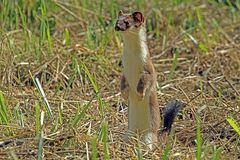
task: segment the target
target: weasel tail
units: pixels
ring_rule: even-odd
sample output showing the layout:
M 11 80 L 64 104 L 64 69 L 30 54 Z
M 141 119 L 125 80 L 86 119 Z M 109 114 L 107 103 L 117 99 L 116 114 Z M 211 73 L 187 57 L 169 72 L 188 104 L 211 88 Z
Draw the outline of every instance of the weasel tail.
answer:
M 146 35 L 146 31 L 145 27 L 144 18 L 141 12 L 135 12 L 131 14 L 124 14 L 121 10 L 119 13 L 118 19 L 115 26 L 115 30 L 120 32 L 122 37 L 124 46 L 123 51 L 122 61 L 123 65 L 123 72 L 121 80 L 121 92 L 124 99 L 128 100 L 128 132 L 125 137 L 129 137 L 132 134 L 139 134 L 142 141 L 147 144 L 152 150 L 154 143 L 158 142 L 158 139 L 160 127 L 160 111 L 157 98 L 156 83 L 157 85 L 157 75 L 151 60 L 150 55 L 148 48 Z M 168 132 L 171 128 L 174 118 L 180 109 L 180 106 L 177 110 L 177 105 L 170 104 L 172 105 L 167 105 L 164 115 L 164 128 L 161 132 Z

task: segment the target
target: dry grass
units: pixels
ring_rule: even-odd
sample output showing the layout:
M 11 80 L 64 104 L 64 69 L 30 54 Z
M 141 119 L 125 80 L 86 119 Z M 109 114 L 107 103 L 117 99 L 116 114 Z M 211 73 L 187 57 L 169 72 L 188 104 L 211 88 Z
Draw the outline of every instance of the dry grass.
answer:
M 88 8 L 79 2 L 73 1 L 66 2 L 53 1 L 51 5 L 47 6 L 47 17 L 56 23 L 51 32 L 52 50 L 48 38 L 38 43 L 39 32 L 36 28 L 40 22 L 27 23 L 29 28 L 27 32 L 22 25 L 9 30 L 3 22 L 1 32 L 0 65 L 0 90 L 3 94 L 7 112 L 8 123 L 0 120 L 0 142 L 4 142 L 5 145 L 0 144 L 0 159 L 37 159 L 39 143 L 40 128 L 37 128 L 38 116 L 37 112 L 42 110 L 46 112 L 42 129 L 44 136 L 43 151 L 44 159 L 90 159 L 97 152 L 98 159 L 108 159 L 107 153 L 111 159 L 161 159 L 164 151 L 162 147 L 150 152 L 139 142 L 135 141 L 130 144 L 125 143 L 122 138 L 127 126 L 127 116 L 126 107 L 120 95 L 119 82 L 121 71 L 119 64 L 121 55 L 121 40 L 118 34 L 114 32 L 113 26 L 114 20 L 109 10 L 96 12 L 97 8 Z M 202 159 L 212 159 L 219 149 L 221 159 L 240 159 L 240 144 L 239 135 L 234 131 L 226 120 L 229 115 L 239 123 L 240 119 L 240 19 L 239 12 L 227 6 L 205 1 L 186 2 L 173 5 L 163 1 L 157 9 L 152 1 L 148 3 L 144 1 L 139 7 L 147 17 L 149 45 L 152 58 L 158 73 L 158 95 L 161 110 L 169 100 L 179 99 L 187 103 L 191 101 L 178 116 L 174 124 L 173 130 L 169 137 L 169 144 L 170 150 L 169 159 L 196 159 L 196 142 L 197 118 L 199 118 L 202 138 Z M 131 2 L 117 1 L 112 3 L 115 16 L 119 8 L 127 10 L 136 10 L 138 2 Z M 48 114 L 45 103 L 34 81 L 34 77 L 38 77 L 46 94 L 54 116 Z M 179 55 L 174 68 L 172 63 L 177 53 Z M 54 4 L 59 9 L 50 11 L 50 6 Z M 79 118 L 74 126 L 73 122 L 75 117 Z M 96 20 L 103 21 L 99 25 Z M 67 35 L 69 31 L 69 40 Z M 107 137 L 104 136 L 107 131 Z

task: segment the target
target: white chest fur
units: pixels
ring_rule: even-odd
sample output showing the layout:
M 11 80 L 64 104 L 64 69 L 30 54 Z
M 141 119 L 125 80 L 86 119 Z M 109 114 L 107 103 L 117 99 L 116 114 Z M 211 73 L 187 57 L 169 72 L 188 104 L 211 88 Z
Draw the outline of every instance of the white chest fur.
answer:
M 146 61 L 146 58 L 148 54 L 148 49 L 145 40 L 145 33 L 139 32 L 139 34 L 131 34 L 133 33 L 126 34 L 123 36 L 124 42 L 124 51 L 122 59 L 124 69 L 123 67 L 123 71 L 124 75 L 125 76 L 131 89 L 133 89 L 136 91 L 135 89 L 137 88 L 137 84 L 140 78 L 140 76 L 144 69 L 144 65 Z
M 125 51 L 122 58 L 123 62 L 123 67 L 124 65 L 123 72 L 124 76 L 125 76 L 129 85 L 131 89 L 136 91 L 138 82 L 140 78 L 140 76 L 143 71 L 143 62 L 142 57 L 138 54 L 140 53 L 129 53 L 129 51 Z
M 141 34 L 136 35 L 129 33 L 129 35 L 125 35 L 123 36 L 124 42 L 124 52 L 122 57 L 123 67 L 123 73 L 126 79 L 130 89 L 129 92 L 129 102 L 128 115 L 129 121 L 128 128 L 130 132 L 137 132 L 142 134 L 147 135 L 146 139 L 150 139 L 152 138 L 148 136 L 148 132 L 150 129 L 151 123 L 150 125 L 151 119 L 150 108 L 149 95 L 144 98 L 143 100 L 139 100 L 139 98 L 137 94 L 137 88 L 138 82 L 144 70 L 144 66 L 148 55 L 148 49 L 145 40 L 145 33 L 138 32 Z

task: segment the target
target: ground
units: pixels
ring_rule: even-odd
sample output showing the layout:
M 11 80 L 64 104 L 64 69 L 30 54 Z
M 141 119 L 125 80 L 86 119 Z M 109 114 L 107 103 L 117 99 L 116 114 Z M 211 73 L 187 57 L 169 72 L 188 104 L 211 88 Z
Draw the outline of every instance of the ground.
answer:
M 24 0 L 18 2 L 3 0 L 0 4 L 0 41 L 1 45 L 0 50 L 0 159 L 144 159 L 184 159 L 240 159 L 240 139 L 236 129 L 232 127 L 227 119 L 234 120 L 239 126 L 240 118 L 240 5 L 239 1 L 225 1 L 202 0 L 144 1 L 127 1 L 123 0 L 90 2 L 86 0 L 79 1 L 75 0 L 64 1 Z M 178 115 L 175 121 L 166 145 L 162 146 L 160 141 L 157 149 L 150 151 L 136 139 L 128 143 L 121 139 L 126 130 L 127 122 L 127 102 L 122 99 L 119 86 L 121 73 L 121 62 L 122 44 L 120 35 L 113 30 L 119 9 L 127 12 L 139 10 L 144 13 L 146 22 L 149 47 L 152 59 L 158 75 L 158 97 L 161 111 L 169 101 L 176 99 L 180 100 L 187 104 Z

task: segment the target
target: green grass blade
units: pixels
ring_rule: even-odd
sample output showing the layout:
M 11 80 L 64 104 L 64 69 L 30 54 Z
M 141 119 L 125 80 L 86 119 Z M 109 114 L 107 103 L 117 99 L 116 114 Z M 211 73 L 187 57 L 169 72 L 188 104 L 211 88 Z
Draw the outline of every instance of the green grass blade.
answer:
M 20 7 L 18 5 L 18 11 L 20 15 L 21 20 L 23 29 L 26 35 L 27 35 L 27 26 L 25 14 L 24 16 L 23 14 Z
M 103 102 L 101 98 L 101 95 L 100 95 L 98 86 L 95 79 L 94 78 L 89 71 L 86 65 L 84 64 L 82 64 L 82 67 L 85 72 L 86 73 L 89 80 L 94 89 L 95 93 L 97 94 L 97 98 L 100 109 L 101 116 L 104 117 L 104 111 L 103 113 L 104 106 Z
M 170 145 L 168 142 L 164 149 L 163 153 L 162 160 L 168 160 L 169 159 L 170 149 Z
M 58 114 L 59 122 L 62 126 L 63 122 L 63 119 L 61 106 L 58 106 Z M 62 103 L 61 104 L 62 106 Z
M 93 138 L 91 142 L 92 153 L 91 158 L 93 160 L 97 160 L 97 154 L 98 156 L 97 149 L 97 138 Z
M 91 100 L 85 105 L 83 107 L 82 111 L 80 113 L 76 113 L 76 114 L 72 122 L 71 123 L 71 127 L 75 127 L 84 116 L 87 110 L 90 106 L 90 105 L 95 97 L 97 97 L 95 96 L 97 95 L 93 96 Z
M 47 33 L 47 37 L 49 48 L 50 55 L 51 54 L 53 54 L 53 44 L 50 32 L 50 30 L 48 22 L 46 22 Z
M 196 140 L 197 144 L 197 148 L 196 157 L 197 160 L 201 160 L 202 150 L 202 145 L 201 130 L 200 125 L 200 121 L 197 117 L 197 132 L 196 130 L 197 142 Z
M 69 45 L 70 43 L 70 37 L 69 30 L 66 28 L 64 32 L 64 39 L 65 45 Z
M 7 117 L 8 117 L 7 108 L 7 106 L 5 104 L 3 94 L 0 90 L 0 124 L 4 124 L 9 125 L 9 121 Z
M 240 137 L 240 128 L 236 121 L 234 121 L 236 120 L 231 117 L 228 117 L 227 120 L 228 122 L 232 127 L 238 134 Z
M 175 52 L 174 57 L 172 65 L 168 79 L 170 79 L 168 80 L 172 79 L 173 76 L 177 66 L 177 62 L 180 54 L 178 50 L 176 50 L 176 54 Z
M 95 80 L 89 71 L 86 65 L 85 64 L 81 64 L 81 66 L 87 75 L 89 80 L 90 81 L 92 86 L 93 86 L 95 92 L 98 93 L 99 91 L 97 84 Z
M 35 107 L 34 105 L 35 109 L 35 124 L 36 122 L 35 126 L 35 130 L 36 136 L 40 136 L 41 127 L 40 122 L 40 107 L 38 103 L 35 103 Z
M 14 109 L 14 110 L 13 114 L 14 112 L 14 117 L 16 121 L 19 125 L 19 126 L 24 127 L 24 122 L 23 118 L 24 116 L 20 107 L 18 106 L 20 105 L 18 102 Z
M 199 42 L 198 47 L 200 49 L 204 52 L 203 53 L 207 54 L 208 52 L 208 48 L 201 42 Z
M 104 121 L 102 125 L 102 130 L 101 128 L 102 132 L 101 130 L 102 134 L 102 139 L 104 147 L 104 158 L 105 160 L 109 160 L 110 158 L 109 154 L 108 141 L 108 126 L 107 122 Z
M 220 155 L 221 157 L 222 148 L 216 148 L 214 145 L 214 151 L 212 160 L 220 160 L 221 159 Z

